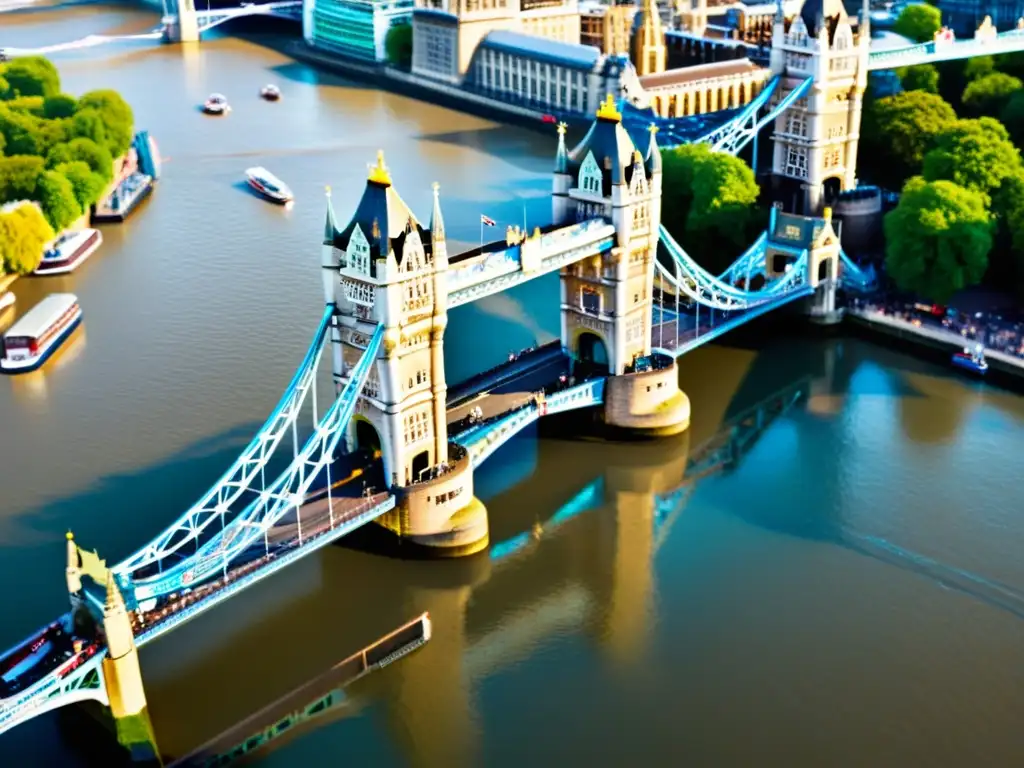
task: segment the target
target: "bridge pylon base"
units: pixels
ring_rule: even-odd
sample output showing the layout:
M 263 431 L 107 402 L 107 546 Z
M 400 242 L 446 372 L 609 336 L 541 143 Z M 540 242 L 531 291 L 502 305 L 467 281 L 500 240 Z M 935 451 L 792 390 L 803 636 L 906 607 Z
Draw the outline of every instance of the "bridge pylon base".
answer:
M 451 443 L 449 447 L 449 464 L 444 472 L 433 470 L 430 477 L 407 487 L 395 489 L 398 497 L 396 507 L 377 520 L 381 525 L 414 547 L 418 554 L 436 557 L 458 557 L 476 554 L 489 546 L 489 527 L 486 508 L 473 494 L 473 468 L 469 457 L 461 446 Z
M 690 402 L 688 396 L 679 388 L 677 367 L 674 361 L 669 365 L 656 370 L 607 377 L 605 388 L 604 422 L 608 427 L 638 436 L 651 437 L 666 437 L 684 432 L 690 425 Z

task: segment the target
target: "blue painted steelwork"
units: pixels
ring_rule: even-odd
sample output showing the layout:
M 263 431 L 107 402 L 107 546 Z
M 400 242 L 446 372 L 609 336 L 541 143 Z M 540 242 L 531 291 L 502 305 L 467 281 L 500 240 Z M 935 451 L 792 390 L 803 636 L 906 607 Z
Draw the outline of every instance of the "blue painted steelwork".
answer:
M 372 368 L 384 335 L 384 325 L 378 325 L 360 360 L 352 370 L 344 389 L 327 411 L 288 468 L 244 510 L 186 560 L 153 577 L 128 581 L 127 586 L 137 600 L 159 598 L 192 586 L 226 571 L 231 560 L 246 550 L 286 514 L 301 507 L 316 476 L 333 460 L 337 446 L 353 413 L 361 391 Z
M 202 532 L 215 521 L 225 522 L 233 504 L 259 480 L 259 487 L 263 489 L 265 468 L 275 449 L 295 423 L 307 394 L 315 381 L 316 373 L 334 310 L 333 304 L 325 309 L 313 340 L 293 378 L 276 406 L 264 424 L 228 470 L 206 493 L 202 498 L 146 546 L 110 568 L 118 577 L 126 596 L 130 595 L 127 586 L 133 575 L 141 569 L 158 563 L 177 552 L 187 543 L 196 541 Z
M 102 661 L 106 656 L 106 649 L 101 649 L 70 672 L 64 672 L 67 662 L 17 695 L 0 701 L 0 735 L 34 717 L 73 703 L 94 699 L 104 705 L 109 704 L 101 670 Z
M 150 176 L 155 180 L 159 180 L 161 173 L 161 165 L 159 155 L 147 130 L 141 130 L 136 133 L 133 139 L 133 146 L 137 151 L 139 169 L 142 173 Z
M 931 63 L 983 56 L 990 56 L 1020 51 L 1024 50 L 1024 30 L 1016 29 L 990 36 L 965 40 L 944 39 L 921 44 L 870 52 L 868 62 L 868 70 L 892 69 Z
M 780 100 L 772 105 L 764 115 L 757 114 L 767 103 L 780 82 L 777 76 L 766 86 L 754 101 L 736 118 L 721 128 L 704 137 L 700 141 L 711 145 L 714 151 L 722 151 L 735 155 L 757 136 L 758 132 L 785 111 L 794 103 L 808 92 L 813 82 L 811 78 L 803 79 L 787 94 Z

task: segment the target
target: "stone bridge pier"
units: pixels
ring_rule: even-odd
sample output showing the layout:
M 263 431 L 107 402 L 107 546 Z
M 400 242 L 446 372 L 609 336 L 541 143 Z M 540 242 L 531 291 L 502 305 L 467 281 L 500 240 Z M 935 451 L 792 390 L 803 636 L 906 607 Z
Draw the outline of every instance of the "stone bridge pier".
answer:
M 167 4 L 167 15 L 172 19 L 165 25 L 165 41 L 175 43 L 199 42 L 200 34 L 197 15 L 194 0 L 170 0 Z

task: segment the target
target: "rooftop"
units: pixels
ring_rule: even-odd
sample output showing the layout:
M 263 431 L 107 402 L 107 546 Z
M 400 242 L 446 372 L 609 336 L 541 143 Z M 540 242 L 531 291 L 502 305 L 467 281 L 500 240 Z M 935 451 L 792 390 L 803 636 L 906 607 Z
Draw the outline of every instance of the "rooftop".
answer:
M 735 75 L 747 74 L 763 68 L 744 58 L 710 63 L 670 70 L 664 72 L 646 75 L 639 78 L 643 88 L 655 88 L 676 85 L 680 85 L 705 79 Z
M 601 51 L 593 46 L 571 44 L 517 32 L 502 30 L 496 30 L 488 33 L 480 45 L 533 59 L 570 67 L 590 69 L 594 68 L 602 56 Z

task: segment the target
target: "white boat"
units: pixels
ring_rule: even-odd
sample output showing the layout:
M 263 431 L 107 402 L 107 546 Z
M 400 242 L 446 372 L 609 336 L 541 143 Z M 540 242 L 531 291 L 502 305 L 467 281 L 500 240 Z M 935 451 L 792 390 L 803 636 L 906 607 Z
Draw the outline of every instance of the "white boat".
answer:
M 210 95 L 204 103 L 203 110 L 206 113 L 212 115 L 221 115 L 225 114 L 231 110 L 231 108 L 227 101 L 226 97 L 221 94 L 214 93 Z
M 8 291 L 0 295 L 0 313 L 14 305 L 16 300 L 14 293 Z
M 293 200 L 293 195 L 290 189 L 280 180 L 264 168 L 260 167 L 254 167 L 246 170 L 247 181 L 252 188 L 271 201 L 282 204 L 288 203 Z
M 102 235 L 98 230 L 86 228 L 81 230 L 64 232 L 48 246 L 39 265 L 33 274 L 43 276 L 69 273 L 73 271 L 93 253 L 102 244 Z
M 77 297 L 72 294 L 51 294 L 40 302 L 14 324 L 3 336 L 3 355 L 0 359 L 0 371 L 7 373 L 25 373 L 39 368 L 61 345 L 81 322 L 82 314 Z
M 272 84 L 268 84 L 261 89 L 260 95 L 264 100 L 273 101 L 278 101 L 281 97 L 281 93 L 278 87 Z

